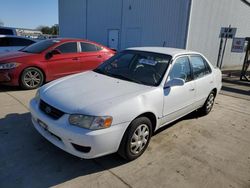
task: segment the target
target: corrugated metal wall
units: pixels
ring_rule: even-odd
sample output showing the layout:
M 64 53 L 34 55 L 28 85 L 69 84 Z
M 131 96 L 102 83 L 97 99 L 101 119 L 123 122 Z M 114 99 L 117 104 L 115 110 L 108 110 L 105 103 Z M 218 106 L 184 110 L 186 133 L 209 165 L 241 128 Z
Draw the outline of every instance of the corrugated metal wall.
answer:
M 123 3 L 122 35 L 122 48 L 129 47 L 131 43 L 133 43 L 131 36 L 133 32 L 137 35 L 137 33 L 140 33 L 140 37 L 138 41 L 138 46 L 161 46 L 165 43 L 166 46 L 184 48 L 185 46 L 185 41 L 187 24 L 187 20 L 189 13 L 189 0 L 124 0 Z M 134 37 L 135 39 L 138 37 Z
M 228 26 L 230 23 L 232 27 L 237 27 L 236 37 L 250 37 L 250 7 L 246 5 L 239 0 L 215 0 L 211 1 L 203 0 L 192 0 L 192 6 L 188 38 L 187 49 L 194 50 L 201 52 L 207 56 L 210 61 L 214 64 L 216 64 L 219 46 L 219 36 L 220 28 L 224 26 Z M 227 67 L 235 65 L 242 65 L 244 57 L 244 53 L 239 54 L 229 52 L 231 51 L 232 39 L 229 39 L 227 45 L 224 61 L 224 67 Z
M 119 29 L 119 45 L 120 49 L 133 46 L 161 46 L 165 43 L 165 46 L 185 48 L 187 23 L 189 12 L 189 4 L 190 0 L 104 0 L 100 1 L 96 0 L 76 0 L 72 1 L 64 0 L 59 0 L 59 16 L 60 36 L 67 37 L 76 37 L 87 38 L 108 46 L 108 29 Z
M 94 41 L 107 45 L 108 43 L 108 30 L 111 29 L 120 29 L 121 25 L 121 15 L 122 1 L 120 0 L 88 0 L 87 5 L 87 38 Z
M 72 1 L 66 0 L 58 0 L 59 12 L 59 27 L 60 37 L 65 37 L 86 38 L 86 1 L 88 0 L 76 0 Z

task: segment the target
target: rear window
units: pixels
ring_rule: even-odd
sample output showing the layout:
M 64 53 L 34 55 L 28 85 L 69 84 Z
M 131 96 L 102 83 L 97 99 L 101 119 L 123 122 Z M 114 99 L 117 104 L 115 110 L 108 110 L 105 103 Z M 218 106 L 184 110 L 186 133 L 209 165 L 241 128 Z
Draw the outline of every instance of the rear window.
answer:
M 0 34 L 5 35 L 14 35 L 14 34 L 13 30 L 9 29 L 0 28 Z
M 18 38 L 9 38 L 9 42 L 10 46 L 28 46 L 36 42 L 33 41 L 28 39 Z
M 102 50 L 102 48 L 96 45 L 88 43 L 81 42 L 81 51 L 84 52 L 93 52 Z

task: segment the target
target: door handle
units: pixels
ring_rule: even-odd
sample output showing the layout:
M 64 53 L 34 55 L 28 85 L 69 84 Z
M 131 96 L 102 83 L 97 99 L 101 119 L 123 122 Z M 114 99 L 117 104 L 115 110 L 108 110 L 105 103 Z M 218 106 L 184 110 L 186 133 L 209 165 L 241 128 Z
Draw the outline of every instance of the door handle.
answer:
M 78 57 L 74 57 L 74 58 L 71 59 L 73 60 L 79 60 L 79 58 Z
M 193 91 L 195 90 L 195 88 L 191 88 L 188 90 Z
M 98 55 L 97 58 L 102 58 L 102 55 Z
M 212 81 L 208 82 L 211 84 L 214 82 Z

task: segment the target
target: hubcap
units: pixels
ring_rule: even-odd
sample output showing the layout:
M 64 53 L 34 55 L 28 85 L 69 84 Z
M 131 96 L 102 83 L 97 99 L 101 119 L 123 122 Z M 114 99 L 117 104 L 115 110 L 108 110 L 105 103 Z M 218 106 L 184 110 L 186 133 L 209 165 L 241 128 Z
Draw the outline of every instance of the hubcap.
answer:
M 38 72 L 34 70 L 31 70 L 29 71 L 25 74 L 24 79 L 25 84 L 29 87 L 35 87 L 39 85 L 41 81 L 41 76 Z
M 130 142 L 130 149 L 133 154 L 137 154 L 141 152 L 146 145 L 148 141 L 149 137 L 149 129 L 147 125 L 145 124 L 141 124 L 143 125 L 138 126 L 133 135 Z
M 212 94 L 210 94 L 206 105 L 206 108 L 208 112 L 211 111 L 214 101 L 214 95 Z

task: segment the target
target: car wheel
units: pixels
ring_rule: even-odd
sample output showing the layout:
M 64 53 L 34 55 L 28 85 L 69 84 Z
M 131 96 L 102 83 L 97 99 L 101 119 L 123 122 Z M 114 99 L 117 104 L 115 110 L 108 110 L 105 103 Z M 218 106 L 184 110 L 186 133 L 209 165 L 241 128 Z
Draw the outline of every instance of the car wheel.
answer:
M 201 111 L 202 115 L 206 115 L 209 114 L 213 107 L 214 102 L 215 98 L 215 93 L 216 92 L 212 91 L 207 98 L 205 103 L 204 104 L 202 108 L 200 108 L 200 113 Z
M 133 120 L 129 127 L 126 131 L 121 142 L 118 152 L 122 157 L 129 161 L 133 160 L 137 158 L 144 153 L 150 141 L 150 140 L 152 133 L 152 124 L 150 120 L 148 118 L 144 117 L 140 117 L 134 120 Z
M 42 72 L 38 68 L 32 67 L 26 69 L 22 72 L 20 80 L 20 84 L 23 89 L 35 89 L 39 87 L 43 84 L 44 80 L 44 76 Z

